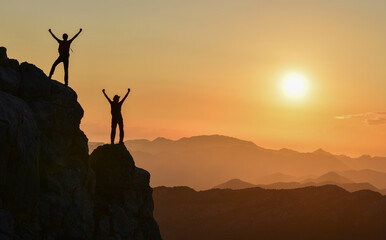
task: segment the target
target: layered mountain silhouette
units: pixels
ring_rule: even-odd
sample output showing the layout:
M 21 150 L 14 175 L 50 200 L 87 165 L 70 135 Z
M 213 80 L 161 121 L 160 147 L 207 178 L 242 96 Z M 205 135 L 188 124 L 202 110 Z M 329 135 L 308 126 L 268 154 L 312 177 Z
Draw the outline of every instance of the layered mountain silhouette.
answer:
M 386 197 L 378 193 L 366 190 L 350 193 L 339 187 L 331 185 L 316 187 L 310 187 L 287 190 L 266 190 L 258 187 L 239 190 L 221 189 L 208 190 L 199 192 L 187 187 L 158 187 L 154 189 L 153 197 L 155 202 L 155 208 L 154 215 L 159 225 L 164 238 L 168 240 L 194 240 L 198 239 L 205 240 L 221 239 L 226 240 L 241 239 L 245 240 L 264 239 L 270 239 L 285 240 L 289 239 L 306 240 L 310 239 L 319 240 L 333 239 L 338 240 L 344 239 L 357 240 L 378 240 L 386 238 Z
M 340 184 L 352 183 L 352 181 L 347 178 L 342 176 L 335 172 L 329 172 L 325 174 L 315 179 L 314 178 L 314 182 L 320 183 L 321 182 L 332 182 Z
M 386 189 L 386 173 L 372 170 L 368 169 L 364 169 L 360 170 L 351 170 L 339 172 L 340 175 L 349 179 L 354 182 L 368 182 L 380 189 Z
M 208 189 L 226 180 L 237 178 L 254 183 L 269 184 L 277 182 L 300 182 L 307 179 L 311 180 L 328 172 L 338 172 L 341 177 L 356 176 L 352 181 L 362 183 L 367 182 L 381 189 L 386 188 L 383 171 L 386 172 L 386 157 L 371 157 L 366 155 L 356 158 L 332 154 L 320 149 L 313 152 L 303 153 L 288 149 L 274 150 L 262 148 L 251 142 L 229 137 L 217 135 L 199 136 L 179 139 L 175 141 L 163 138 L 158 138 L 152 141 L 144 140 L 132 140 L 124 142 L 136 160 L 138 165 L 152 172 L 152 186 L 175 186 L 182 185 L 191 187 L 195 189 Z
M 293 182 L 302 180 L 314 177 L 309 175 L 300 177 L 291 176 L 289 175 L 277 172 L 278 173 L 275 173 L 260 177 L 257 181 L 258 183 L 263 184 L 268 184 L 278 182 Z
M 90 157 L 88 151 L 88 139 L 79 127 L 84 112 L 77 100 L 77 94 L 70 88 L 56 81 L 50 80 L 39 68 L 26 62 L 19 64 L 18 61 L 2 57 L 0 64 L 0 239 L 37 239 L 67 240 L 112 239 L 161 239 L 158 226 L 153 217 L 152 190 L 149 185 L 150 173 L 136 167 L 132 158 L 124 145 L 107 145 L 98 147 Z
M 232 179 L 224 183 L 218 185 L 214 187 L 214 189 L 218 188 L 219 189 L 233 189 L 231 190 L 243 189 L 255 187 L 257 186 L 251 183 L 246 182 L 239 179 Z
M 386 191 L 383 189 L 379 189 L 367 182 L 354 182 L 347 178 L 343 177 L 339 174 L 334 172 L 329 172 L 314 179 L 307 179 L 300 182 L 292 181 L 294 182 L 276 182 L 265 184 L 254 184 L 237 179 L 232 179 L 224 183 L 214 186 L 213 189 L 230 189 L 234 190 L 250 188 L 256 187 L 260 187 L 264 189 L 290 189 L 301 188 L 313 186 L 336 185 L 350 192 L 353 192 L 361 190 L 371 190 L 382 194 L 386 194 Z M 274 175 L 279 175 L 278 173 Z

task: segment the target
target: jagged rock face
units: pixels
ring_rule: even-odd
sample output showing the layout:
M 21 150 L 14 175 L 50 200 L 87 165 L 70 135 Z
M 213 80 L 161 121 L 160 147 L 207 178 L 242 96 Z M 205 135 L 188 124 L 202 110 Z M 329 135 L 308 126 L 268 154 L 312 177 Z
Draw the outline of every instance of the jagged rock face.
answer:
M 17 232 L 13 234 L 23 239 L 35 237 L 39 235 L 53 239 L 63 237 L 67 238 L 92 236 L 93 230 L 92 202 L 86 189 L 87 180 L 90 170 L 87 165 L 88 155 L 87 138 L 79 128 L 80 121 L 83 115 L 83 111 L 77 100 L 77 95 L 73 90 L 55 81 L 50 80 L 42 71 L 32 64 L 24 63 L 19 65 L 17 61 L 2 58 L 0 68 L 0 150 L 1 154 L 0 163 L 0 181 L 1 199 L 12 214 L 18 228 Z
M 135 167 L 134 162 L 132 157 L 123 144 L 117 145 L 104 145 L 97 148 L 90 156 L 90 163 L 96 175 L 96 202 L 95 213 L 96 235 L 96 239 L 105 239 L 110 236 L 114 236 L 118 239 L 161 239 L 158 226 L 153 217 L 153 210 L 152 189 L 149 185 L 150 175 L 147 171 Z
M 8 59 L 6 55 L 1 54 L 0 65 L 0 239 L 95 239 L 100 228 L 96 228 L 94 219 L 97 212 L 95 208 L 95 199 L 102 199 L 95 192 L 95 174 L 89 165 L 87 138 L 79 128 L 80 122 L 83 115 L 83 110 L 78 102 L 76 93 L 70 88 L 50 79 L 37 67 L 28 63 L 19 64 L 16 60 Z M 121 238 L 123 239 L 160 239 L 145 234 L 151 230 L 142 229 L 158 225 L 153 221 L 154 225 L 149 224 L 153 207 L 151 196 L 151 189 L 148 184 L 149 174 L 135 168 L 132 158 L 131 164 L 120 166 L 120 170 L 128 166 L 128 172 L 124 177 L 130 177 L 130 181 L 121 183 L 131 185 L 125 188 L 128 195 L 127 201 L 133 201 L 133 204 L 119 205 L 110 204 L 112 217 L 106 217 L 114 222 L 116 231 L 130 232 L 137 231 L 136 236 L 144 233 L 148 238 Z M 122 213 L 120 207 L 132 206 L 138 219 L 129 217 L 121 221 L 123 214 L 128 214 L 126 208 Z M 121 155 L 131 157 L 129 153 L 119 149 L 108 152 L 112 159 L 121 159 Z M 116 239 L 109 234 L 97 239 Z M 120 176 L 121 172 L 110 171 L 109 174 Z M 118 170 L 114 164 L 110 169 Z M 108 164 L 103 167 L 108 169 Z
M 33 116 L 33 113 L 25 102 L 14 96 L 0 91 L 0 160 L 0 195 L 12 210 L 21 214 L 32 214 L 33 210 L 37 203 L 38 198 L 39 180 L 38 175 L 39 171 L 38 167 L 39 137 L 40 134 Z
M 5 210 L 1 200 L 0 201 L 0 239 L 3 240 L 3 239 L 6 240 L 11 238 L 14 232 L 14 220 L 11 213 L 6 209 Z

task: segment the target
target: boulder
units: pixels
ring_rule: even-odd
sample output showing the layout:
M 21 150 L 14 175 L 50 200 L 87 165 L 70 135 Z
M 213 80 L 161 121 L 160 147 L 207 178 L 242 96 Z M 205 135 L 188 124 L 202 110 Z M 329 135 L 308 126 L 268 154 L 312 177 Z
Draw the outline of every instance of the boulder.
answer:
M 120 194 L 121 190 L 126 190 L 132 187 L 133 178 L 135 174 L 135 167 L 133 159 L 129 152 L 127 150 L 124 144 L 112 145 L 109 144 L 101 146 L 94 150 L 90 157 L 90 161 L 91 167 L 95 172 L 96 176 L 96 189 L 97 193 L 103 194 L 105 192 L 113 195 L 116 193 Z
M 90 157 L 90 164 L 96 175 L 96 204 L 95 208 L 96 214 L 96 230 L 98 239 L 105 239 L 105 237 L 112 236 L 118 239 L 161 239 L 158 226 L 153 217 L 153 212 L 154 206 L 152 196 L 152 188 L 149 186 L 150 174 L 146 171 L 135 166 L 132 156 L 126 148 L 124 144 L 112 145 L 111 144 L 100 146 L 94 150 Z

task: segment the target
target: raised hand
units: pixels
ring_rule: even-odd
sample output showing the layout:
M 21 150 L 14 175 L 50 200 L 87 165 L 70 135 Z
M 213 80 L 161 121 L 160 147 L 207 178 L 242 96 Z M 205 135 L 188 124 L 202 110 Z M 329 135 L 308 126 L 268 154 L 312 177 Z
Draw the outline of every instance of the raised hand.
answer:
M 80 28 L 79 32 L 72 38 L 68 41 L 72 42 L 75 38 L 77 38 L 78 35 L 82 32 L 82 28 Z
M 49 31 L 49 32 L 56 41 L 60 42 L 60 40 L 55 36 L 51 30 L 50 28 Z
M 121 103 L 123 103 L 129 94 L 130 90 L 130 88 L 128 88 L 128 90 L 124 97 L 123 98 L 120 102 Z

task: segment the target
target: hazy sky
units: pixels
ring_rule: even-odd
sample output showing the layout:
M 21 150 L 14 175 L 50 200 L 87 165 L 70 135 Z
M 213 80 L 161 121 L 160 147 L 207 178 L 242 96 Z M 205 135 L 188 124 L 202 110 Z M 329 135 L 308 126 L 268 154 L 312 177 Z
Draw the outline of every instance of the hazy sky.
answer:
M 386 1 L 333 0 L 305 1 L 210 0 L 178 1 L 155 0 L 151 1 L 16 1 L 1 0 L 0 16 L 1 44 L 7 47 L 9 57 L 33 63 L 48 73 L 53 62 L 57 57 L 57 43 L 47 32 L 50 27 L 59 38 L 65 31 L 71 37 L 82 27 L 84 31 L 72 45 L 69 85 L 77 92 L 85 113 L 81 128 L 85 131 L 90 141 L 109 141 L 110 115 L 109 105 L 101 93 L 103 87 L 110 96 L 116 94 L 123 95 L 128 87 L 133 89 L 123 108 L 126 138 L 143 138 L 152 139 L 159 136 L 175 139 L 186 136 L 206 134 L 222 134 L 253 141 L 260 146 L 271 148 L 291 148 L 302 151 L 311 151 L 320 148 L 336 153 L 342 153 L 356 156 L 365 153 L 373 155 L 386 155 L 386 67 Z M 298 71 L 307 76 L 310 86 L 309 92 L 302 100 L 287 99 L 281 91 L 279 84 L 283 75 L 291 71 Z M 63 82 L 63 66 L 59 64 L 53 78 Z

